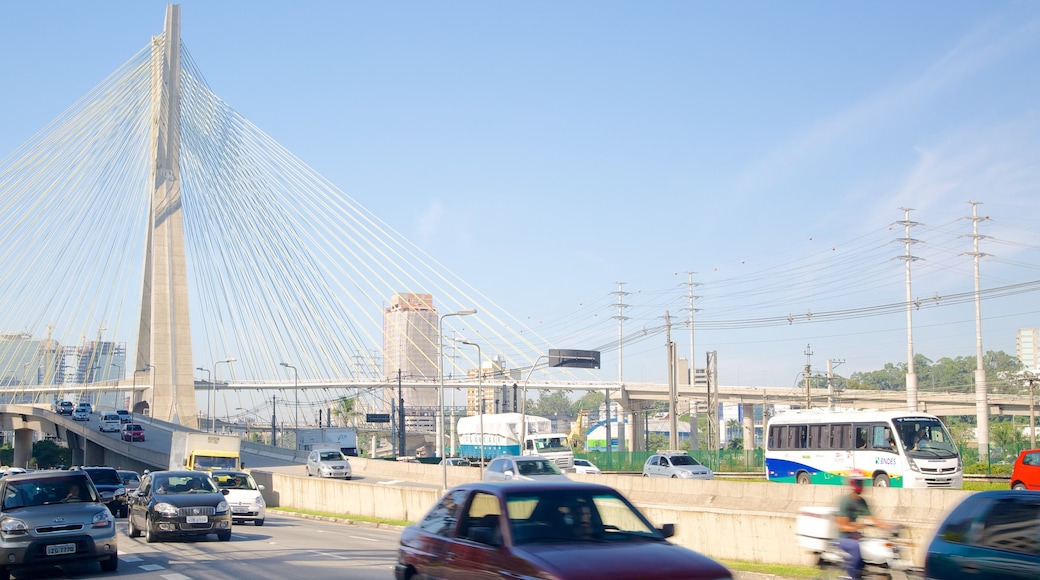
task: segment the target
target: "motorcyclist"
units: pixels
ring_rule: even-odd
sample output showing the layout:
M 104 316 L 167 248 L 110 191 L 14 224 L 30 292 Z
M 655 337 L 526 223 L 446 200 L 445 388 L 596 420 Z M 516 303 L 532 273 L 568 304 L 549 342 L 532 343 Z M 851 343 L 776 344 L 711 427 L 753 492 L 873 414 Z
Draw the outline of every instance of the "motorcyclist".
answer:
M 862 497 L 864 474 L 858 470 L 854 470 L 849 474 L 848 481 L 850 487 L 849 492 L 841 498 L 835 518 L 839 535 L 838 544 L 848 555 L 845 568 L 848 575 L 855 580 L 860 580 L 865 565 L 861 554 L 860 541 L 862 537 L 862 530 L 869 525 L 884 528 L 889 526 L 872 515 L 866 500 Z

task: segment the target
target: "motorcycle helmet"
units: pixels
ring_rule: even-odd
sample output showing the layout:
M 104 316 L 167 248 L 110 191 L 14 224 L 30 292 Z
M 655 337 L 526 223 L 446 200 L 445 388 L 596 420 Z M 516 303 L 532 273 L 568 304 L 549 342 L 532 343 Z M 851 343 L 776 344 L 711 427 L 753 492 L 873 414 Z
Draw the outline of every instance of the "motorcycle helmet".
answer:
M 849 484 L 855 493 L 859 494 L 863 492 L 865 474 L 860 470 L 854 469 L 849 473 L 848 480 Z

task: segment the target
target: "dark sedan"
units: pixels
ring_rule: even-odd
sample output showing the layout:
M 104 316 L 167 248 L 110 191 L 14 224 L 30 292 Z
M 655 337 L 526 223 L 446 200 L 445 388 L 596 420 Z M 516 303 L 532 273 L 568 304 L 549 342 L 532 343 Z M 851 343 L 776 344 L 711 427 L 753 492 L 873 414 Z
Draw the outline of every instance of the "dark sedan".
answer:
M 712 559 L 666 541 L 675 531 L 670 524 L 658 530 L 616 490 L 604 485 L 573 482 L 475 482 L 451 489 L 418 524 L 410 525 L 402 532 L 395 572 L 396 580 L 439 578 L 552 578 L 558 580 L 605 580 L 638 578 L 642 580 L 684 579 L 699 580 L 732 578 L 730 571 Z
M 129 536 L 138 538 L 143 532 L 147 542 L 153 542 L 166 538 L 216 534 L 220 541 L 231 540 L 232 521 L 229 505 L 225 498 L 227 491 L 218 489 L 208 473 L 195 471 L 160 471 L 146 474 L 135 492 L 131 494 L 128 522 Z

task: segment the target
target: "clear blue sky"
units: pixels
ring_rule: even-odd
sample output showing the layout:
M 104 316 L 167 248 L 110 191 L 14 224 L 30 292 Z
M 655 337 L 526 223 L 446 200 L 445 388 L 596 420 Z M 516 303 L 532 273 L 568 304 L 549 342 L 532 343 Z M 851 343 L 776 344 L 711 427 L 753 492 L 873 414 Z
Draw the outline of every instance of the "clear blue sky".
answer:
M 687 271 L 696 271 L 696 362 L 715 349 L 723 384 L 792 385 L 805 362 L 805 345 L 811 345 L 815 370 L 829 358 L 845 360 L 838 372 L 866 371 L 906 359 L 906 317 L 900 312 L 757 328 L 739 321 L 855 309 L 905 301 L 902 235 L 900 207 L 913 208 L 915 253 L 913 295 L 923 300 L 972 291 L 967 200 L 980 201 L 983 235 L 982 287 L 991 288 L 1040 279 L 1040 4 L 1033 2 L 438 2 L 182 2 L 182 38 L 213 90 L 243 115 L 504 308 L 548 336 L 573 337 L 577 349 L 610 342 L 618 282 L 625 282 L 625 333 L 686 316 Z M 6 2 L 0 15 L 0 158 L 26 140 L 162 32 L 165 2 Z M 915 351 L 933 359 L 975 355 L 974 307 L 967 302 L 915 313 Z M 1040 325 L 1039 291 L 983 302 L 983 347 L 1015 353 L 1015 329 Z M 625 349 L 626 380 L 662 380 L 664 351 L 659 337 Z M 689 353 L 688 331 L 681 324 L 673 334 L 681 357 Z M 615 375 L 617 362 L 605 359 L 604 379 Z

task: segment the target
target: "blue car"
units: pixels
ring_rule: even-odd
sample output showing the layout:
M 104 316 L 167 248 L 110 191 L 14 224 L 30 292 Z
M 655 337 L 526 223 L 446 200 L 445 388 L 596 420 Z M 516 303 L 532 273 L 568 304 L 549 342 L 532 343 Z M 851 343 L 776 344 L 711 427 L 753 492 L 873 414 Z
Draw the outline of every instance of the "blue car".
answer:
M 934 580 L 977 578 L 988 580 L 1036 579 L 1040 570 L 1040 492 L 1001 490 L 981 492 L 969 496 L 953 509 L 941 524 L 929 546 L 925 562 L 925 577 Z

